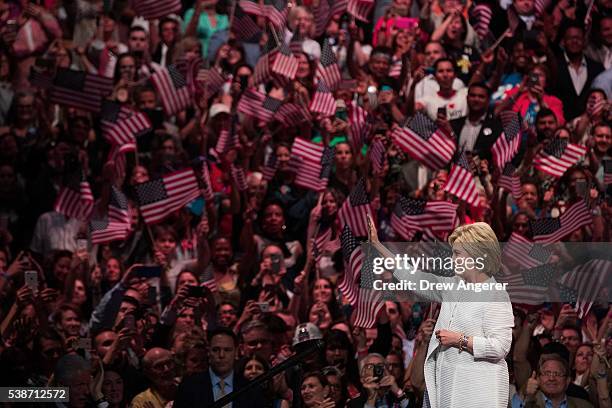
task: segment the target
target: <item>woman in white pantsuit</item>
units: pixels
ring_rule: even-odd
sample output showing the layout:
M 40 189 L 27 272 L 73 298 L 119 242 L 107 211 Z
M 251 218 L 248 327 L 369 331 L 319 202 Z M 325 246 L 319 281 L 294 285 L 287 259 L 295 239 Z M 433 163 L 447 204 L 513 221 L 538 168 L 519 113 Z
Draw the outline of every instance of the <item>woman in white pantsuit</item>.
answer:
M 507 407 L 509 394 L 509 375 L 505 358 L 511 347 L 514 320 L 511 303 L 505 291 L 486 292 L 486 294 L 457 290 L 414 292 L 431 301 L 441 302 L 441 308 L 428 349 L 424 367 L 426 390 L 424 407 L 439 408 L 478 408 Z M 433 282 L 453 283 L 455 289 L 461 280 L 470 283 L 496 283 L 492 275 L 499 270 L 501 262 L 501 252 L 496 236 L 487 223 L 475 223 L 457 228 L 448 238 L 453 250 L 453 260 L 482 257 L 485 261 L 480 268 L 465 269 L 462 273 L 448 278 L 421 272 L 394 271 L 394 276 L 400 279 L 417 281 L 423 279 Z M 394 256 L 378 240 L 370 219 L 370 240 L 379 253 L 387 257 Z

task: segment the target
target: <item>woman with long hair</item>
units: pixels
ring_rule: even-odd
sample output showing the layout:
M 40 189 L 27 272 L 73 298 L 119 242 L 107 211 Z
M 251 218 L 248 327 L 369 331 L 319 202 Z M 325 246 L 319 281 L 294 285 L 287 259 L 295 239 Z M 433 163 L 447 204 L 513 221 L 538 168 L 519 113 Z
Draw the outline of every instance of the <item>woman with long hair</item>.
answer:
M 509 373 L 505 359 L 511 347 L 514 322 L 512 307 L 507 292 L 502 290 L 477 293 L 468 289 L 462 290 L 460 284 L 496 283 L 494 276 L 501 268 L 501 250 L 495 234 L 487 223 L 476 223 L 458 227 L 447 240 L 451 246 L 455 277 L 443 277 L 415 270 L 397 270 L 393 273 L 398 279 L 416 282 L 418 288 L 425 282 L 438 284 L 443 283 L 455 289 L 439 290 L 414 290 L 413 294 L 435 302 L 441 302 L 440 312 L 427 351 L 424 364 L 424 375 L 426 387 L 423 407 L 507 407 L 509 391 Z M 378 239 L 375 227 L 369 218 L 370 240 L 376 252 L 387 258 L 395 257 Z

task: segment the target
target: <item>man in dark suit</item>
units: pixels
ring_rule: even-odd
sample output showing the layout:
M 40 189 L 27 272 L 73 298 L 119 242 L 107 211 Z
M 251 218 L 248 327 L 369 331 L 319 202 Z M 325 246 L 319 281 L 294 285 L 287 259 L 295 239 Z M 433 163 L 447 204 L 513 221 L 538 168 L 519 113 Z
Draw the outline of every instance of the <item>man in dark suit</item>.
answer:
M 247 381 L 240 373 L 235 372 L 234 367 L 237 350 L 237 338 L 233 331 L 226 328 L 220 328 L 210 332 L 209 339 L 209 369 L 205 372 L 184 378 L 179 386 L 174 403 L 174 408 L 210 407 L 223 396 L 240 389 L 246 385 Z M 232 408 L 248 408 L 265 407 L 270 405 L 261 389 L 254 389 L 227 405 Z
M 464 150 L 478 156 L 491 162 L 491 149 L 494 143 L 501 134 L 503 130 L 501 121 L 496 117 L 488 109 L 491 91 L 486 84 L 478 82 L 470 85 L 467 93 L 468 116 L 450 121 L 450 125 L 457 140 L 458 150 Z
M 561 44 L 563 51 L 556 55 L 558 76 L 554 90 L 555 95 L 560 98 L 563 103 L 564 113 L 566 120 L 570 121 L 584 112 L 586 104 L 586 98 L 592 82 L 596 76 L 604 70 L 603 66 L 599 63 L 585 56 L 585 35 L 584 28 L 578 24 L 569 24 L 565 29 L 563 33 Z

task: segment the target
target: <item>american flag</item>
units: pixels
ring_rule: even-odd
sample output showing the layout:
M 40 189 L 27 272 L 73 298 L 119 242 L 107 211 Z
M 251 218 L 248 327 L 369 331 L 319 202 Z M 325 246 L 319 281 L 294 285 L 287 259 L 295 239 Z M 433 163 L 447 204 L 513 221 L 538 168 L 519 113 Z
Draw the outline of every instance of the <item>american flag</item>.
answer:
M 237 187 L 238 191 L 242 192 L 247 190 L 248 186 L 247 187 L 246 176 L 244 170 L 241 166 L 237 166 L 233 164 L 232 164 L 230 169 L 232 178 L 235 183 Z
M 456 143 L 447 134 L 436 128 L 435 123 L 424 114 L 418 111 L 408 123 L 406 127 L 396 127 L 391 136 L 394 142 L 405 152 L 412 157 L 431 169 L 436 170 L 446 166 L 449 161 L 451 160 L 456 149 Z
M 215 150 L 218 155 L 222 155 L 226 153 L 230 150 L 238 147 L 239 143 L 237 134 L 228 129 L 222 129 L 219 134 L 216 146 L 215 145 Z
M 270 62 L 271 52 L 264 52 L 259 58 L 254 68 L 252 79 L 252 85 L 255 86 L 269 81 L 272 75 L 270 66 Z
M 344 14 L 347 10 L 349 2 L 349 0 L 330 0 L 331 9 L 330 16 L 331 17 L 341 14 Z
M 393 61 L 390 68 L 389 72 L 389 76 L 393 78 L 399 78 L 401 74 L 403 64 L 402 59 L 398 59 L 394 61 Z
M 203 198 L 207 201 L 210 201 L 214 199 L 214 193 L 212 187 L 210 175 L 208 167 L 207 161 L 202 158 L 198 167 L 198 172 L 199 186 L 201 189 Z
M 30 67 L 30 71 L 29 75 L 28 80 L 31 86 L 36 87 L 42 89 L 49 89 L 53 84 L 53 75 L 46 69 L 41 68 L 34 65 Z
M 273 179 L 276 173 L 278 166 L 278 159 L 274 149 L 269 155 L 266 160 L 264 165 L 262 168 L 263 180 L 269 181 Z
M 196 87 L 201 88 L 203 92 L 205 98 L 208 99 L 219 92 L 224 84 L 226 80 L 216 69 L 198 69 L 197 75 L 195 79 Z
M 372 254 L 370 249 L 365 255 L 361 276 L 361 284 L 358 293 L 358 300 L 354 312 L 354 327 L 371 328 L 376 326 L 379 315 L 385 305 L 381 292 L 372 288 L 374 277 L 372 263 Z
M 264 0 L 264 15 L 272 25 L 278 29 L 284 29 L 288 13 L 287 0 Z
M 247 42 L 258 42 L 262 35 L 262 31 L 256 23 L 242 8 L 238 3 L 235 7 L 234 17 L 231 28 L 231 32 L 235 35 L 237 40 Z
M 379 172 L 383 169 L 384 165 L 386 149 L 384 143 L 380 140 L 375 140 L 370 147 L 368 153 L 371 164 L 374 171 Z
M 553 253 L 541 244 L 534 243 L 522 236 L 513 232 L 507 242 L 503 247 L 502 256 L 505 262 L 516 263 L 524 269 L 533 268 L 545 264 Z
M 112 145 L 108 157 L 108 162 L 113 162 L 115 166 L 115 170 L 116 180 L 121 183 L 125 180 L 127 163 L 126 157 L 126 153 L 131 152 L 137 152 L 137 147 L 136 143 L 127 143 L 122 145 Z
M 276 113 L 275 118 L 281 125 L 285 127 L 292 128 L 304 122 L 308 122 L 312 120 L 312 117 L 308 109 L 303 105 L 298 104 L 294 103 L 284 103 L 279 109 Z
M 349 140 L 354 150 L 355 151 L 359 151 L 364 143 L 367 141 L 374 130 L 374 117 L 371 115 L 354 101 L 352 101 L 348 108 L 348 115 L 349 123 L 348 132 Z
M 279 109 L 282 104 L 282 101 L 264 94 L 255 89 L 251 88 L 244 92 L 238 104 L 237 108 L 238 112 L 257 118 L 261 123 L 267 123 L 272 120 L 275 114 Z
M 295 180 L 295 184 L 302 187 L 316 191 L 321 191 L 326 188 L 334 158 L 334 154 L 333 149 L 308 141 L 299 137 L 294 140 L 291 152 L 292 156 L 298 158 L 299 166 Z
M 138 203 L 143 217 L 147 224 L 153 224 L 159 222 L 172 213 L 180 209 L 200 196 L 200 192 L 198 183 L 195 173 L 190 167 L 182 170 L 165 175 L 163 177 L 138 184 L 134 186 Z
M 113 79 L 80 71 L 63 68 L 59 68 L 54 79 L 50 94 L 50 102 L 68 106 L 93 112 L 99 112 L 104 98 L 113 91 Z
M 470 13 L 474 20 L 473 26 L 481 41 L 486 37 L 489 32 L 489 27 L 493 12 L 488 4 L 478 4 L 472 8 L 471 13 Z
M 65 185 L 61 188 L 54 204 L 54 211 L 62 214 L 68 217 L 83 220 L 88 219 L 93 209 L 94 202 L 94 198 L 89 184 L 80 170 L 75 173 L 68 176 Z
M 184 76 L 186 80 L 189 91 L 192 96 L 196 96 L 197 93 L 201 93 L 203 90 L 198 79 L 201 71 L 205 69 L 205 64 L 204 60 L 200 57 L 195 57 L 188 60 L 184 58 L 180 59 L 185 61 L 185 71 Z M 179 64 L 177 62 L 175 65 Z
M 586 148 L 585 147 L 570 143 L 566 140 L 560 139 L 555 139 L 548 144 L 536 157 L 534 161 L 535 168 L 541 171 L 556 177 L 560 177 L 571 167 L 577 163 L 586 152 Z
M 317 85 L 316 90 L 313 96 L 309 106 L 310 111 L 314 113 L 319 113 L 325 116 L 333 116 L 336 111 L 336 102 L 334 97 L 330 90 L 324 81 L 320 81 Z
M 547 299 L 550 285 L 555 281 L 556 275 L 556 270 L 554 264 L 545 264 L 522 271 L 514 271 L 507 275 L 498 275 L 500 282 L 507 283 L 507 291 L 513 303 L 519 303 L 536 305 L 542 303 Z
M 285 77 L 291 80 L 294 80 L 298 67 L 298 63 L 297 59 L 293 54 L 289 48 L 288 45 L 283 42 L 279 45 L 279 48 L 274 57 L 274 61 L 272 64 L 271 69 L 274 73 Z
M 323 254 L 323 249 L 327 243 L 331 240 L 332 236 L 332 228 L 328 227 L 323 231 L 318 233 L 313 239 L 313 254 L 317 262 L 320 260 Z
M 370 203 L 366 189 L 365 179 L 361 178 L 356 184 L 349 196 L 344 202 L 338 213 L 339 218 L 342 226 L 348 225 L 355 236 L 368 236 L 367 219 L 368 214 L 372 218 L 372 212 L 370 207 Z
M 144 17 L 147 20 L 152 20 L 164 17 L 170 14 L 176 13 L 180 14 L 181 10 L 181 0 L 134 0 L 134 7 L 136 15 Z
M 238 4 L 241 10 L 249 14 L 259 16 L 264 16 L 265 12 L 262 6 L 258 1 L 242 0 L 240 0 Z
M 300 30 L 296 30 L 293 34 L 290 41 L 289 46 L 293 53 L 299 53 L 305 51 L 303 50 L 304 36 L 298 31 Z
M 575 292 L 576 298 L 578 317 L 582 318 L 587 315 L 592 305 L 597 299 L 602 289 L 612 281 L 612 264 L 609 260 L 597 259 L 592 259 L 578 266 L 566 273 L 559 279 L 559 283 Z
M 344 274 L 337 287 L 349 303 L 354 306 L 357 302 L 359 288 L 357 284 L 361 271 L 364 258 L 363 252 L 357 240 L 347 224 L 343 229 L 340 237 L 344 262 Z
M 604 171 L 604 184 L 612 184 L 612 159 L 607 159 L 603 161 Z
M 212 278 L 207 280 L 202 283 L 203 286 L 207 288 L 213 293 L 219 292 L 218 291 L 218 286 L 214 277 Z
M 530 225 L 533 236 L 535 242 L 542 243 L 550 243 L 557 242 L 573 232 L 592 223 L 592 215 L 584 200 L 580 200 L 567 209 L 559 218 L 542 218 L 534 221 L 530 221 Z
M 318 5 L 314 6 L 312 10 L 315 24 L 315 29 L 314 38 L 318 38 L 324 33 L 327 26 L 331 17 L 331 9 L 330 5 L 329 0 L 322 0 L 318 2 Z
M 191 105 L 191 99 L 188 87 L 185 79 L 173 65 L 165 67 L 154 66 L 154 72 L 150 79 L 156 89 L 163 106 L 165 112 L 169 115 L 173 115 L 182 111 Z
M 316 80 L 318 81 L 323 80 L 330 90 L 335 90 L 341 81 L 341 76 L 339 66 L 338 66 L 336 57 L 328 40 L 324 40 L 320 58 L 316 73 Z M 321 0 L 322 3 L 327 0 Z
M 358 20 L 365 22 L 369 22 L 369 17 L 372 9 L 374 5 L 374 2 L 370 0 L 348 0 L 347 12 Z
M 415 199 L 404 197 L 400 197 L 391 218 L 391 226 L 405 239 L 409 239 L 413 231 L 423 231 L 427 229 L 434 231 L 444 232 L 451 231 L 454 227 L 457 216 L 457 209 L 458 205 L 445 201 L 430 201 L 419 199 Z
M 152 130 L 152 126 L 146 114 L 135 111 L 129 107 L 115 102 L 107 101 L 102 105 L 101 120 L 101 127 L 103 135 L 111 144 L 120 146 L 124 144 L 136 142 L 137 137 Z
M 130 232 L 131 226 L 131 222 L 129 214 L 128 203 L 127 197 L 116 186 L 111 186 L 111 194 L 108 206 L 108 212 L 100 218 L 91 218 L 89 228 L 92 241 L 93 244 L 100 244 L 118 240 L 125 240 Z
M 452 167 L 447 182 L 444 187 L 444 190 L 471 205 L 477 205 L 479 197 L 474 176 L 470 170 L 470 165 L 464 152 L 461 152 Z
M 502 170 L 507 163 L 512 160 L 519 148 L 521 139 L 520 132 L 520 123 L 518 113 L 511 111 L 503 111 L 500 115 L 503 127 L 503 132 L 497 139 L 492 147 L 492 152 L 493 160 L 498 169 Z
M 502 188 L 511 193 L 514 199 L 517 200 L 521 197 L 522 194 L 520 177 L 517 175 L 516 169 L 512 163 L 507 163 L 504 168 L 502 172 L 498 181 L 498 185 Z

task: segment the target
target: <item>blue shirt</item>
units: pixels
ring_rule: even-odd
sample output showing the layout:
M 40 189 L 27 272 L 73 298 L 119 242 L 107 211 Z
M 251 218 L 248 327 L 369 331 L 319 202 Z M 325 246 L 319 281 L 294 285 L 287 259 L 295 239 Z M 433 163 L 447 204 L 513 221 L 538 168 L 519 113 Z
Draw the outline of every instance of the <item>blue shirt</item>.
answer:
M 211 382 L 213 391 L 214 399 L 216 401 L 222 397 L 223 395 L 227 395 L 233 391 L 233 371 L 227 376 L 223 378 L 224 384 L 224 392 L 222 396 L 221 388 L 220 384 L 221 378 L 216 375 L 210 367 L 209 372 L 211 378 Z M 231 407 L 233 404 L 229 404 L 224 407 Z
M 523 408 L 524 406 L 524 402 L 521 398 L 517 392 L 515 395 L 514 393 L 511 403 L 511 408 Z M 543 394 L 545 404 L 544 407 L 547 408 L 553 408 L 553 404 L 551 400 L 549 399 L 544 395 Z M 568 406 L 567 398 L 565 398 L 559 406 L 559 408 L 567 408 Z

